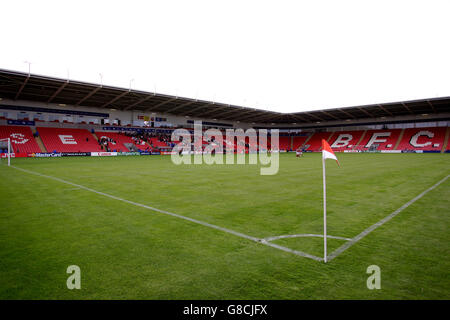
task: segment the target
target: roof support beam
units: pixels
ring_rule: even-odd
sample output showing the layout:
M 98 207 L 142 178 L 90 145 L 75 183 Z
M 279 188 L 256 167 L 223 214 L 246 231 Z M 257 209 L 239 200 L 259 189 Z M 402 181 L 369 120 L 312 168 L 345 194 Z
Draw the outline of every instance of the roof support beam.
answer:
M 321 112 L 331 117 L 336 120 L 341 120 L 341 119 L 333 115 L 326 111 L 324 111 L 322 110 Z
M 296 119 L 298 119 L 305 122 L 309 122 L 310 121 L 296 114 L 288 114 L 291 116 Z
M 164 112 L 170 113 L 174 111 L 182 108 L 193 104 L 197 102 L 196 100 L 194 101 L 190 101 L 175 107 L 167 110 Z
M 336 109 L 339 111 L 350 117 L 354 119 L 355 119 L 357 118 L 353 115 L 339 108 L 340 109 Z M 366 114 L 370 115 L 370 114 L 364 111 Z
M 27 77 L 22 84 L 14 99 L 15 100 L 17 100 L 22 91 L 30 78 L 30 72 Z
M 130 90 L 123 92 L 114 98 L 110 101 L 102 105 L 101 108 L 107 107 L 108 106 L 121 98 L 130 92 Z
M 224 119 L 232 119 L 236 116 L 240 117 L 239 118 L 238 120 L 244 119 L 247 117 L 242 117 L 242 115 L 252 113 L 254 113 L 258 111 L 254 109 L 247 110 L 241 113 L 238 113 L 238 111 L 243 111 L 240 109 L 235 109 L 228 112 L 226 113 L 233 113 Z
M 317 116 L 311 113 L 307 112 L 303 113 L 307 115 L 308 115 L 314 118 L 315 118 L 320 121 L 325 121 L 324 119 Z
M 252 115 L 245 117 L 239 119 L 245 121 L 248 119 L 252 119 L 253 122 L 262 120 L 273 117 L 278 117 L 283 114 L 274 113 L 266 114 L 267 111 L 255 110 L 253 111 L 256 112 L 264 112 L 264 114 L 254 115 Z
M 435 112 L 436 114 L 436 110 L 434 106 L 431 102 L 430 100 L 426 100 L 429 106 L 432 108 L 434 114 Z
M 83 98 L 74 105 L 77 106 L 78 106 L 93 95 L 99 91 L 102 87 L 102 85 L 99 85 L 101 86 L 97 87 L 88 94 Z
M 263 115 L 257 116 L 252 119 L 254 123 L 255 122 L 260 121 L 272 118 L 276 119 L 281 117 L 284 115 L 282 114 L 265 114 Z
M 207 103 L 207 104 L 200 106 L 186 112 L 188 113 L 185 114 L 190 115 L 192 115 L 192 111 L 193 112 L 196 110 L 207 107 L 211 105 L 214 105 L 214 103 Z M 203 117 L 204 115 L 212 113 L 222 108 L 217 108 L 211 111 L 209 111 L 200 115 L 201 116 Z
M 213 109 L 202 114 L 200 115 L 203 116 L 208 115 L 217 111 L 218 110 L 225 109 L 223 108 L 227 108 L 230 106 L 226 105 L 228 106 L 225 106 L 214 108 Z M 215 103 L 213 102 L 211 103 L 210 103 L 204 106 L 208 106 L 215 105 Z
M 204 104 L 206 105 L 202 105 L 194 108 L 188 111 L 189 114 L 191 114 L 198 110 L 206 107 L 210 105 L 211 104 Z
M 256 112 L 258 111 L 253 109 L 242 112 L 238 112 L 243 110 L 239 109 L 235 109 L 233 110 L 228 112 L 225 114 L 230 114 L 223 119 L 227 120 L 235 121 L 239 120 L 244 119 L 247 117 L 242 117 L 243 115 Z M 220 116 L 223 117 L 223 115 Z
M 219 107 L 217 108 L 213 111 L 214 112 L 209 111 L 206 113 L 201 113 L 197 115 L 195 115 L 195 116 L 200 117 L 205 117 L 205 115 L 208 115 L 209 119 L 210 118 L 214 116 L 214 118 L 218 118 L 214 115 L 211 115 L 211 113 L 213 113 L 219 110 L 221 110 L 229 107 Z M 189 110 L 188 115 L 194 116 L 191 112 Z
M 376 105 L 382 110 L 387 113 L 391 116 L 393 116 L 393 114 L 381 105 L 380 104 Z
M 374 118 L 374 116 L 366 110 L 364 108 L 358 107 L 359 110 L 367 115 L 372 118 Z
M 124 111 L 128 110 L 146 101 L 155 96 L 156 95 L 149 95 L 140 100 L 132 104 L 127 106 L 128 107 L 123 108 L 123 112 Z
M 222 113 L 217 114 L 219 115 L 217 116 L 222 117 L 225 115 L 232 114 L 243 110 L 240 108 L 234 108 L 234 109 L 226 111 Z M 240 115 L 245 114 L 253 111 L 255 110 L 249 110 L 245 111 L 239 114 L 242 114 Z
M 174 97 L 176 98 L 172 98 L 162 102 L 154 106 L 152 106 L 146 109 L 146 111 L 150 111 L 162 106 L 178 99 L 178 97 Z
M 47 103 L 50 103 L 64 88 L 69 84 L 69 80 L 68 80 L 62 84 L 56 91 L 47 101 Z
M 409 107 L 403 102 L 401 102 L 402 106 L 411 114 L 413 114 L 413 113 Z

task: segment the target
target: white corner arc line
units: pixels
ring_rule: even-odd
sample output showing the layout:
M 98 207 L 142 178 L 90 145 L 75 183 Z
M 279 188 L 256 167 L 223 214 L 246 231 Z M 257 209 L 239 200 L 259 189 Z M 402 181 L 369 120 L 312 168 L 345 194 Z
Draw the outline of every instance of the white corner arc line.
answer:
M 324 237 L 323 234 L 295 234 L 291 235 L 284 235 L 269 237 L 264 238 L 264 240 L 269 241 L 274 241 L 280 239 L 288 238 L 307 237 L 318 237 L 322 238 Z M 327 238 L 334 239 L 349 241 L 353 240 L 351 239 L 353 238 L 349 238 L 337 236 L 327 235 Z
M 268 242 L 263 239 L 258 238 L 254 237 L 229 229 L 205 222 L 167 211 L 159 209 L 149 206 L 128 200 L 105 193 L 101 192 L 85 186 L 77 184 L 55 177 L 28 170 L 14 166 L 10 166 L 10 167 L 20 171 L 54 180 L 63 183 L 88 191 L 116 200 L 140 207 L 167 215 L 185 220 L 201 225 L 234 235 L 243 238 L 268 246 L 287 252 L 300 256 L 312 259 L 318 261 L 322 261 L 323 259 L 307 253 L 295 250 Z
M 393 212 L 381 220 L 366 229 L 351 240 L 343 245 L 327 256 L 328 262 L 335 258 L 347 249 L 349 248 L 373 231 L 384 224 L 389 221 L 396 216 L 405 209 L 431 191 L 447 180 L 450 176 L 449 174 L 438 182 L 415 197 Z

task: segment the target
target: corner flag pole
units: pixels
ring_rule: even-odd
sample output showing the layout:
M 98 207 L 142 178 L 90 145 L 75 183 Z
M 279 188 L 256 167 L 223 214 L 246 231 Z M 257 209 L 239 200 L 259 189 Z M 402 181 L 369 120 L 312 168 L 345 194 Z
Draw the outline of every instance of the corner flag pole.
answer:
M 325 158 L 322 159 L 323 167 L 323 206 L 324 232 L 324 261 L 326 264 L 327 260 L 327 225 L 326 206 L 326 177 L 325 162 Z
M 324 220 L 324 236 L 323 234 L 324 240 L 324 259 L 323 259 L 326 264 L 327 260 L 327 226 L 326 205 L 326 173 L 325 160 L 328 159 L 333 159 L 337 161 L 338 166 L 339 166 L 339 162 L 337 158 L 332 149 L 326 140 L 322 139 L 322 154 L 323 176 L 323 198 Z
M 11 152 L 10 154 L 11 148 L 11 139 L 9 138 L 7 139 L 8 151 L 8 156 L 7 154 L 8 160 L 8 166 L 10 166 L 10 162 Z

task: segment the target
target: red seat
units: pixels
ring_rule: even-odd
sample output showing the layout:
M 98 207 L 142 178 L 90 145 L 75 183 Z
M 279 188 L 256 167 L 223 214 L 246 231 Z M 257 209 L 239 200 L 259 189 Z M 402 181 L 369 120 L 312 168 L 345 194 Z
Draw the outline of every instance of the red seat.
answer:
M 42 152 L 36 141 L 30 128 L 25 126 L 0 126 L 0 138 L 10 138 L 12 147 L 14 152 L 19 153 L 38 153 Z
M 396 144 L 398 140 L 399 136 L 401 132 L 401 129 L 387 129 L 383 130 L 368 130 L 362 140 L 359 144 L 358 149 L 361 150 L 367 150 L 373 145 L 378 145 L 377 150 L 394 150 Z
M 280 136 L 279 139 L 279 149 L 282 150 L 286 150 L 290 149 L 291 145 L 291 137 L 289 136 Z M 269 138 L 268 140 L 270 140 Z
M 437 151 L 441 151 L 445 139 L 446 127 L 435 127 L 433 128 L 415 128 L 405 129 L 402 139 L 397 149 L 402 150 L 414 150 Z
M 310 138 L 306 144 L 308 146 L 307 150 L 310 151 L 316 152 L 321 150 L 322 144 L 322 139 L 328 140 L 331 134 L 333 133 L 329 132 L 316 132 L 318 133 L 314 133 L 312 137 Z
M 346 150 L 350 150 L 354 149 L 357 145 L 364 131 L 343 131 L 341 132 L 335 132 L 331 139 L 329 144 L 334 151 L 341 152 Z
M 305 142 L 307 140 L 308 136 L 294 136 L 293 139 L 293 150 L 296 150 L 302 146 Z
M 160 147 L 167 148 L 168 146 L 165 142 L 161 141 L 156 137 L 153 137 L 149 139 L 149 144 L 151 140 L 151 144 L 155 147 Z
M 60 128 L 38 127 L 37 130 L 48 152 L 58 151 L 59 152 L 95 152 L 102 151 L 97 141 L 94 137 L 88 130 L 82 129 Z

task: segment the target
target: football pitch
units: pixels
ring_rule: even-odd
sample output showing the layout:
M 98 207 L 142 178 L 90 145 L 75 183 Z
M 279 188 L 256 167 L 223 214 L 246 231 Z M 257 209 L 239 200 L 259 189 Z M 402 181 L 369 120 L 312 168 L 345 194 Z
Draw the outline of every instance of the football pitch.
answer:
M 278 175 L 260 176 L 260 165 L 174 165 L 169 156 L 84 157 L 12 159 L 12 167 L 7 167 L 3 159 L 0 166 L 0 299 L 450 299 L 450 178 L 450 154 L 338 154 L 340 167 L 333 161 L 327 161 L 328 250 L 337 255 L 326 264 L 319 258 L 323 256 L 322 155 L 309 153 L 298 159 L 294 154 L 281 154 Z M 68 290 L 66 268 L 75 264 L 81 269 L 81 290 Z M 381 290 L 367 289 L 367 267 L 377 264 L 381 271 Z M 397 215 L 375 228 L 376 224 L 397 211 Z

